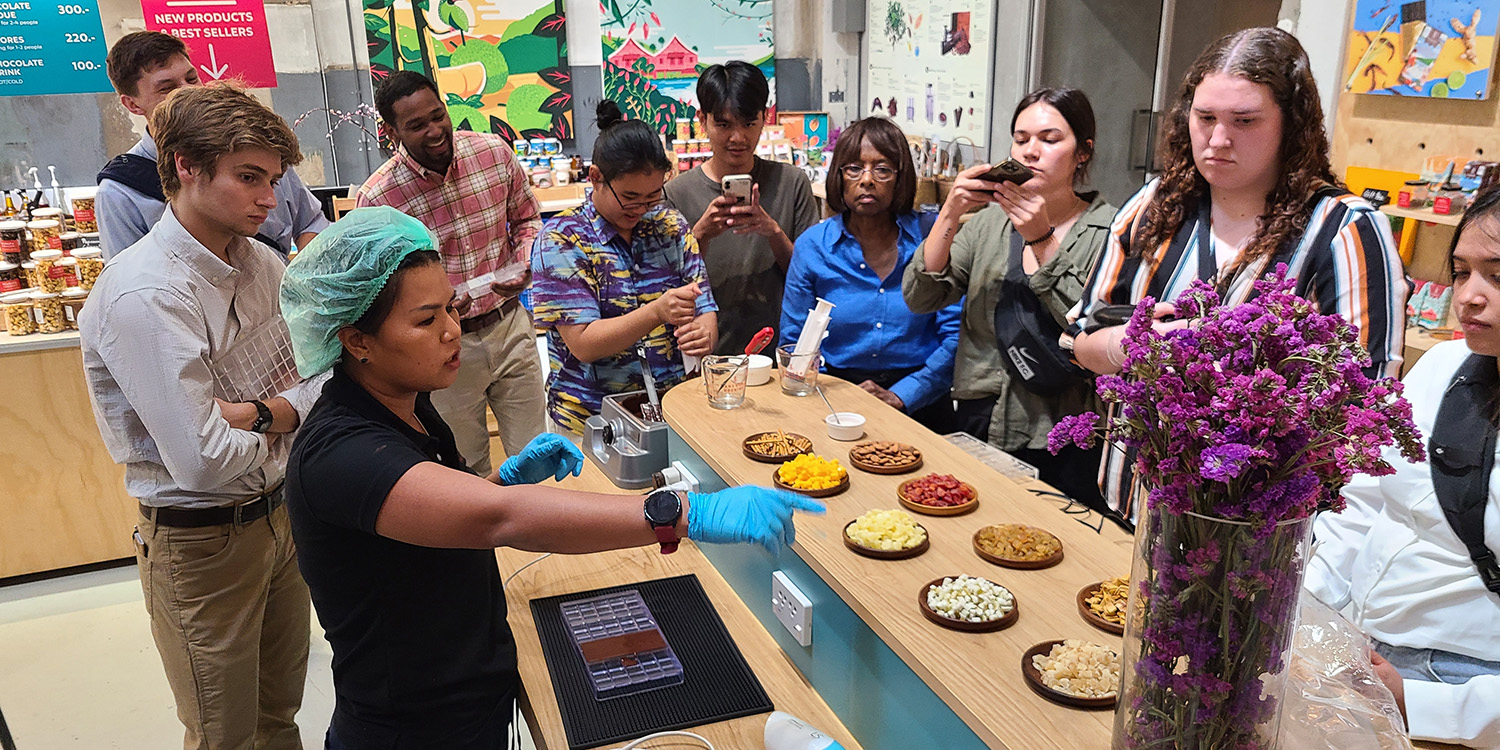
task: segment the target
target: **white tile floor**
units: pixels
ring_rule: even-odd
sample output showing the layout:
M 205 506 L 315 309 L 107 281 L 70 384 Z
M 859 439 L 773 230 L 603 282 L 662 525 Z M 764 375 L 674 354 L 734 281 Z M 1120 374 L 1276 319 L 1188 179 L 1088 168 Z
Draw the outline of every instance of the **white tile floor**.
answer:
M 150 632 L 136 569 L 133 565 L 0 588 L 0 706 L 19 750 L 160 750 L 181 747 L 183 731 L 176 718 L 174 704 Z M 331 649 L 313 620 L 308 678 L 302 708 L 297 718 L 306 749 L 323 748 L 323 738 L 334 704 L 331 668 Z M 522 729 L 523 750 L 533 750 L 528 730 Z

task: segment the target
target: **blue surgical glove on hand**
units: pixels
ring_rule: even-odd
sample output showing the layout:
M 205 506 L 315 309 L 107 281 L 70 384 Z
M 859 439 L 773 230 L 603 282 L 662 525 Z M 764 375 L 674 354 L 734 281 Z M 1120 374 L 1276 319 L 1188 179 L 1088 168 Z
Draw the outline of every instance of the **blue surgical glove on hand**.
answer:
M 539 483 L 550 477 L 560 481 L 570 474 L 576 477 L 581 473 L 584 457 L 576 446 L 565 437 L 551 433 L 543 433 L 534 438 L 519 454 L 506 460 L 497 471 L 499 483 L 506 486 Z
M 734 487 L 710 494 L 689 493 L 688 538 L 699 542 L 722 543 L 755 542 L 774 552 L 779 544 L 791 544 L 796 536 L 792 516 L 794 510 L 821 513 L 826 509 L 823 505 L 802 495 L 787 491 L 746 485 Z

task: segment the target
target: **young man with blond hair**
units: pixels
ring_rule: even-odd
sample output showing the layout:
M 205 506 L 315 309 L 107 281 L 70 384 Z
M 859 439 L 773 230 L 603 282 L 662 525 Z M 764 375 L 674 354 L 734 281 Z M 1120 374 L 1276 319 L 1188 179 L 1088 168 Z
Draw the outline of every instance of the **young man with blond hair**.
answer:
M 135 551 L 152 632 L 185 730 L 185 749 L 220 750 L 302 748 L 294 718 L 303 696 L 310 632 L 309 592 L 299 572 L 281 489 L 291 434 L 318 396 L 322 381 L 299 382 L 278 300 L 283 264 L 271 248 L 251 238 L 277 204 L 274 187 L 302 157 L 295 137 L 284 121 L 241 89 L 227 85 L 180 87 L 155 109 L 151 122 L 167 209 L 149 233 L 109 261 L 80 320 L 85 375 L 98 425 L 113 459 L 126 467 L 126 490 L 140 502 Z

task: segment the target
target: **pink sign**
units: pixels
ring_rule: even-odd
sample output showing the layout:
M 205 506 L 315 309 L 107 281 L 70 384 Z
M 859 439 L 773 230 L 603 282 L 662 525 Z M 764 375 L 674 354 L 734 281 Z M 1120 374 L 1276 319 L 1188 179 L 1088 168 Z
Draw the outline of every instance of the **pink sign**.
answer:
M 190 58 L 204 81 L 239 78 L 250 88 L 275 88 L 277 83 L 264 8 L 263 0 L 141 0 L 147 29 L 164 32 L 182 39 L 189 46 Z

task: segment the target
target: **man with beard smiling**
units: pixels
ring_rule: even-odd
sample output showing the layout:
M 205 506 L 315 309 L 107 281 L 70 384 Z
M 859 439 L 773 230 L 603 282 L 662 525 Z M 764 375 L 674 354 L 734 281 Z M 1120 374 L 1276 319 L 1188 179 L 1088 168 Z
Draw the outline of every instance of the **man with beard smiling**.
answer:
M 398 149 L 358 190 L 357 206 L 391 206 L 425 223 L 437 236 L 445 270 L 459 294 L 456 305 L 461 316 L 462 342 L 459 375 L 451 387 L 431 395 L 433 404 L 455 434 L 458 449 L 473 470 L 486 475 L 491 469 L 485 413 L 486 404 L 495 413 L 505 450 L 513 456 L 545 429 L 543 382 L 532 319 L 516 298 L 530 283 L 530 248 L 541 227 L 539 207 L 509 143 L 494 135 L 455 130 L 435 83 L 418 73 L 403 70 L 390 76 L 376 91 L 376 108 Z M 492 273 L 496 281 L 466 292 L 468 281 Z

